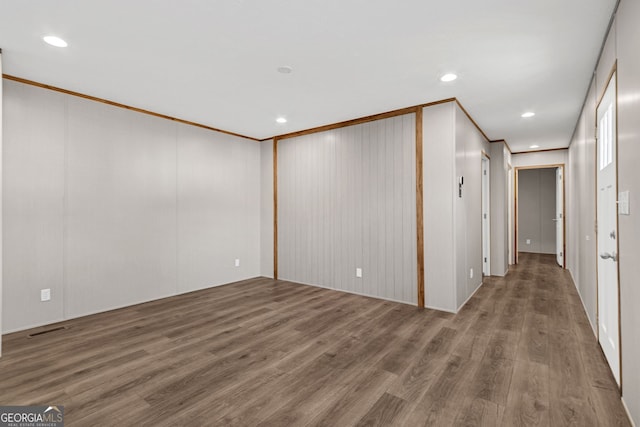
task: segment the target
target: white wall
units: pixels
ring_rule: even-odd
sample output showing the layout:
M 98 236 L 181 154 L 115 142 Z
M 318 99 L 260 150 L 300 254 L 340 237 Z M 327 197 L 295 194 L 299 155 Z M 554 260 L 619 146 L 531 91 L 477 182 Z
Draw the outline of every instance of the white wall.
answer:
M 2 176 L 4 175 L 3 160 L 3 154 L 4 150 L 3 143 L 3 98 L 3 85 L 0 83 L 0 243 L 3 239 L 3 199 L 4 195 L 3 188 L 3 180 Z M 0 357 L 2 354 L 2 341 L 1 336 L 3 325 L 2 321 L 3 315 L 3 272 L 2 255 L 3 249 L 1 244 L 0 246 Z M 2 51 L 0 48 L 0 77 L 2 74 Z
M 553 220 L 556 216 L 556 168 L 549 168 L 545 169 L 528 169 L 520 170 L 518 174 L 518 251 L 523 252 L 550 254 L 556 254 L 556 224 Z
M 261 252 L 261 260 L 260 275 L 266 277 L 273 278 L 274 268 L 274 255 L 273 251 L 274 247 L 274 224 L 273 211 L 274 207 L 273 192 L 273 140 L 260 142 L 260 148 L 261 164 L 260 168 L 261 200 Z
M 568 163 L 571 173 L 567 182 L 567 191 L 566 195 L 567 207 L 567 245 L 574 250 L 568 250 L 566 262 L 580 295 L 588 317 L 595 334 L 597 310 L 596 285 L 595 194 L 595 110 L 596 106 L 595 79 L 590 86 L 585 105 L 578 121 L 570 146 Z
M 4 220 L 4 268 L 3 332 L 13 331 L 257 276 L 260 269 L 260 145 L 254 142 L 11 81 L 5 81 Z M 39 302 L 42 288 L 51 288 L 52 301 Z M 234 267 L 235 258 L 241 259 L 241 267 Z
M 63 287 L 64 241 L 65 168 L 66 100 L 62 94 L 4 80 L 4 99 L 3 196 L 4 210 L 3 261 L 4 267 L 3 332 L 54 322 L 64 318 Z M 51 289 L 51 302 L 39 303 L 40 291 L 43 287 Z
M 482 172 L 482 151 L 489 153 L 489 144 L 455 102 L 423 108 L 424 223 L 425 257 L 425 303 L 427 307 L 456 312 L 482 283 L 482 228 L 481 224 L 482 206 L 481 192 Z M 458 196 L 458 179 L 464 177 L 462 197 Z M 471 268 L 475 274 L 470 277 Z
M 515 153 L 511 155 L 511 163 L 514 168 L 520 167 L 541 166 L 561 164 L 566 164 L 568 157 L 568 150 L 564 149 L 562 150 L 546 151 L 523 153 Z
M 454 205 L 457 189 L 454 158 L 455 148 L 455 104 L 451 102 L 437 105 L 423 109 L 423 191 L 425 287 L 425 307 L 451 311 L 456 311 L 456 280 L 454 244 Z
M 638 166 L 640 159 L 640 120 L 640 59 L 637 48 L 640 37 L 640 3 L 632 0 L 622 0 L 605 44 L 605 48 L 597 66 L 595 78 L 590 89 L 570 147 L 570 168 L 577 173 L 572 178 L 571 186 L 573 194 L 570 200 L 570 219 L 569 234 L 580 249 L 570 259 L 569 267 L 592 324 L 596 324 L 597 289 L 595 267 L 597 258 L 594 227 L 595 213 L 595 141 L 594 137 L 596 102 L 606 88 L 608 77 L 617 60 L 618 132 L 618 191 L 630 191 L 631 214 L 618 216 L 619 236 L 619 258 L 622 370 L 622 397 L 635 423 L 640 423 L 640 371 L 634 368 L 640 358 L 640 311 L 636 308 L 640 297 L 640 288 L 637 284 L 640 271 L 640 224 L 637 217 L 640 191 L 640 170 Z
M 464 181 L 462 198 L 456 198 L 455 213 L 456 223 L 455 227 L 456 237 L 457 290 L 456 310 L 460 308 L 482 283 L 482 162 L 483 152 L 489 153 L 489 143 L 456 103 L 455 118 L 456 176 L 464 176 Z

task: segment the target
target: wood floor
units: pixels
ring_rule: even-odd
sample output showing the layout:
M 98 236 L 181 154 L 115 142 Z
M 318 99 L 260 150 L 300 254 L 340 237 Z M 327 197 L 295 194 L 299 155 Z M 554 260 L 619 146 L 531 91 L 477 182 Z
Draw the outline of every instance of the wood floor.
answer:
M 396 425 L 467 426 L 629 426 L 613 380 L 595 340 L 577 294 L 566 271 L 561 270 L 550 256 L 522 255 L 520 264 L 505 278 L 489 278 L 467 305 L 456 315 L 285 282 L 257 279 L 166 299 L 57 324 L 68 328 L 29 338 L 25 337 L 44 328 L 3 336 L 4 355 L 0 360 L 0 405 L 63 404 L 68 426 L 179 426 L 304 426 Z

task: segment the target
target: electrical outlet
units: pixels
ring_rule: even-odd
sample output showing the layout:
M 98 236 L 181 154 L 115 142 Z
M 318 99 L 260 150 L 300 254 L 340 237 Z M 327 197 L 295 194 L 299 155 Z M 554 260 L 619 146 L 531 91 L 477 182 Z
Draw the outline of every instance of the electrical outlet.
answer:
M 531 244 L 531 240 L 530 239 L 526 239 L 526 244 L 529 245 Z
M 360 268 L 356 268 L 356 277 L 358 278 L 362 278 L 362 269 Z
M 51 290 L 49 289 L 42 289 L 41 292 L 41 302 L 48 301 L 51 299 Z
M 470 278 L 473 278 L 474 275 L 473 268 L 470 268 L 470 274 L 469 272 Z
M 240 265 L 240 259 L 235 259 L 235 267 L 239 267 Z

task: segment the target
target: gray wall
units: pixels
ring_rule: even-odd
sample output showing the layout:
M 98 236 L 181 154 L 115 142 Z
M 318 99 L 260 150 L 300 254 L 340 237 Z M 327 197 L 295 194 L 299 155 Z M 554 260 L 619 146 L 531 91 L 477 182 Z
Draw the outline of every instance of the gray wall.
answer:
M 256 276 L 260 270 L 260 145 L 254 142 L 10 81 L 5 80 L 4 221 L 4 271 L 3 332 L 13 331 Z M 51 288 L 52 301 L 39 302 L 40 291 L 44 288 Z M 240 267 L 233 266 L 236 258 L 240 259 Z
M 617 15 L 610 32 L 582 113 L 570 147 L 570 166 L 572 171 L 577 171 L 570 184 L 574 193 L 570 201 L 569 237 L 577 244 L 578 253 L 569 257 L 569 266 L 593 326 L 596 321 L 596 299 L 597 291 L 594 266 L 596 261 L 594 222 L 595 216 L 595 142 L 593 135 L 596 101 L 605 89 L 610 71 L 617 59 L 618 82 L 618 191 L 630 191 L 630 215 L 619 215 L 619 256 L 621 312 L 622 390 L 623 399 L 637 425 L 640 421 L 640 371 L 634 368 L 640 357 L 640 342 L 637 338 L 640 333 L 640 311 L 636 309 L 640 297 L 640 289 L 637 285 L 640 269 L 640 222 L 637 217 L 640 191 L 640 172 L 638 168 L 640 125 L 640 99 L 637 95 L 640 91 L 640 57 L 637 50 L 640 28 L 637 23 L 640 18 L 640 3 L 632 0 L 622 0 Z
M 553 220 L 556 216 L 556 168 L 546 169 L 523 169 L 518 172 L 518 251 L 525 252 L 551 254 L 556 254 L 556 224 Z M 526 244 L 528 239 L 530 243 Z
M 401 116 L 284 140 L 278 141 L 278 240 L 279 278 L 413 304 L 417 303 L 415 180 L 415 114 Z M 363 268 L 363 278 L 356 278 L 356 268 Z

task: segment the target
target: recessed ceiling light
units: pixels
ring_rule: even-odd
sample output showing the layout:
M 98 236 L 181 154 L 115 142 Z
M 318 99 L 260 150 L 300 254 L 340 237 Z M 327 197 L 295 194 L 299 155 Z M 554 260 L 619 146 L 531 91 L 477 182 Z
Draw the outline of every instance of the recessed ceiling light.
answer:
M 43 40 L 50 45 L 57 47 L 67 47 L 68 43 L 64 40 L 56 36 L 46 36 L 42 38 L 44 39 Z
M 292 67 L 288 66 L 281 66 L 277 68 L 277 70 L 278 72 L 284 74 L 288 74 L 292 73 L 293 70 Z
M 528 147 L 532 149 L 539 148 L 539 145 L 531 145 L 532 146 Z
M 529 118 L 535 116 L 535 113 L 533 112 L 526 112 L 522 114 L 521 117 L 525 118 Z
M 287 119 L 283 117 L 278 117 L 276 120 L 277 123 L 283 124 L 287 122 Z
M 459 77 L 457 75 L 452 73 L 449 73 L 444 75 L 439 79 L 443 82 L 450 82 L 455 80 Z

